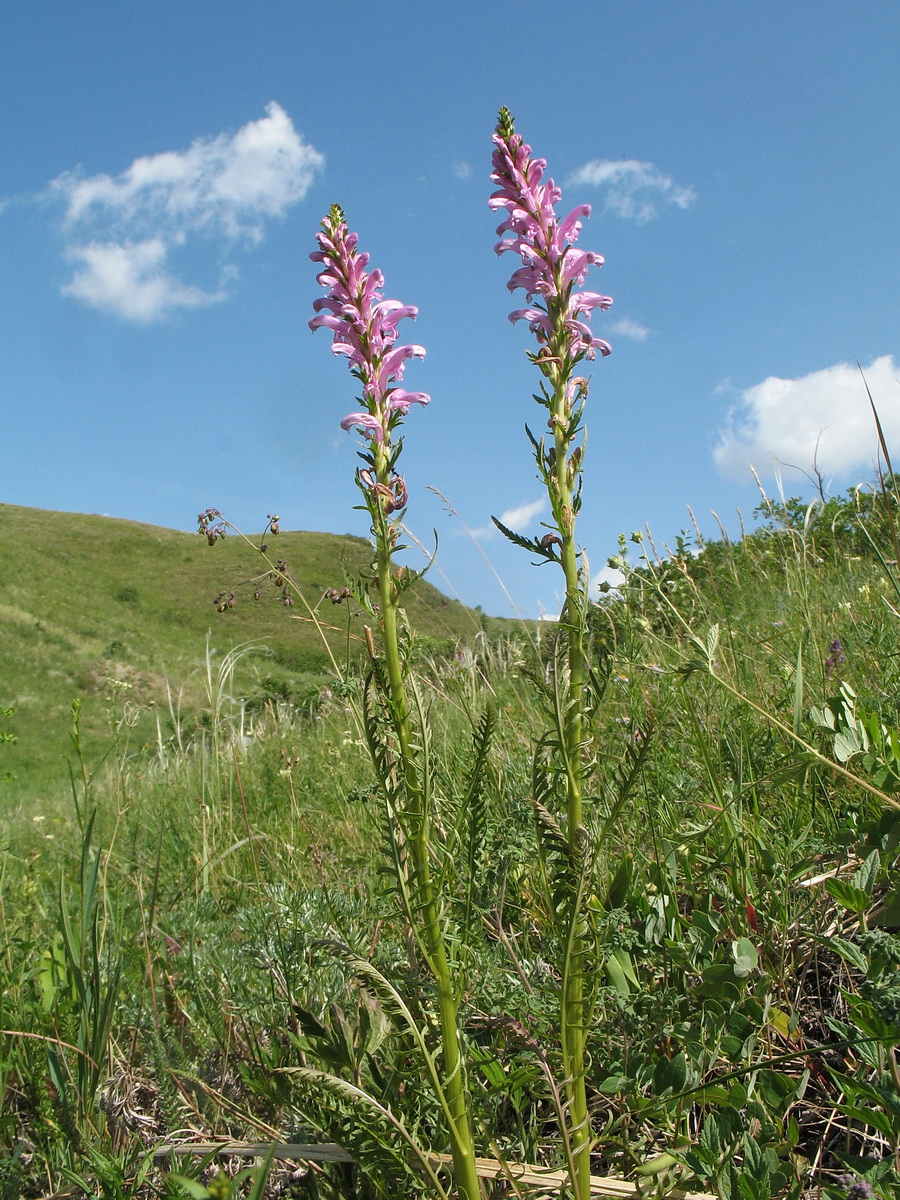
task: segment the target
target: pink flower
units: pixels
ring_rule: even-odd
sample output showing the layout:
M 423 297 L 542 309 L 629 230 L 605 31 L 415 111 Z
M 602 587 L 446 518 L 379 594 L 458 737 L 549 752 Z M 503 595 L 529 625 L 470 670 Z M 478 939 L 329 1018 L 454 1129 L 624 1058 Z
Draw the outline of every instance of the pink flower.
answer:
M 598 253 L 574 249 L 584 219 L 590 215 L 590 205 L 579 205 L 560 221 L 554 208 L 561 198 L 561 191 L 551 178 L 544 179 L 545 160 L 531 157 L 531 149 L 516 132 L 509 111 L 502 109 L 494 137 L 492 180 L 498 187 L 489 200 L 490 207 L 506 214 L 497 232 L 501 239 L 494 248 L 499 255 L 511 250 L 521 258 L 523 265 L 514 272 L 508 284 L 509 290 L 523 289 L 529 301 L 536 300 L 535 306 L 513 311 L 510 321 L 526 320 L 539 342 L 550 347 L 552 355 L 567 357 L 567 370 L 583 359 L 594 359 L 598 350 L 604 356 L 610 353 L 609 344 L 593 335 L 587 322 L 595 308 L 608 309 L 613 300 L 594 292 L 573 290 L 584 283 L 589 268 L 605 261 Z
M 424 357 L 425 349 L 417 344 L 395 346 L 398 335 L 397 326 L 402 319 L 417 317 L 417 308 L 382 298 L 383 276 L 377 269 L 366 274 L 369 255 L 357 252 L 358 235 L 348 231 L 342 210 L 334 204 L 322 224 L 324 232 L 316 234 L 320 249 L 311 254 L 311 260 L 324 264 L 317 281 L 327 289 L 327 295 L 314 302 L 315 316 L 309 323 L 311 329 L 326 328 L 333 333 L 332 352 L 348 358 L 352 372 L 362 384 L 361 402 L 365 410 L 348 414 L 340 424 L 345 430 L 356 429 L 380 444 L 408 412 L 411 403 L 428 404 L 431 397 L 422 392 L 410 392 L 395 385 L 401 381 L 407 359 Z

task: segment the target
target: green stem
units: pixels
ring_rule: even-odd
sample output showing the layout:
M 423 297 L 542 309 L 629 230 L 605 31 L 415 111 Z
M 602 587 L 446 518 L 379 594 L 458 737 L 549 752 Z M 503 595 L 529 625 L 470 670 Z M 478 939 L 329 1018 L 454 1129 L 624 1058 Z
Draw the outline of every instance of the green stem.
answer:
M 417 768 L 398 632 L 398 594 L 392 568 L 393 536 L 378 494 L 374 495 L 371 506 L 376 545 L 376 565 L 384 649 L 392 715 L 405 797 L 403 822 L 412 864 L 411 889 L 427 961 L 437 989 L 445 1078 L 443 1083 L 451 1122 L 450 1131 L 454 1176 L 459 1195 L 466 1200 L 480 1200 L 480 1190 L 475 1167 L 475 1150 L 463 1055 L 461 1050 L 458 1021 L 459 1001 L 447 952 L 438 894 L 431 868 L 429 803 Z M 388 489 L 390 482 L 389 447 L 377 443 L 373 450 L 377 483 Z
M 568 700 L 564 717 L 563 740 L 567 793 L 567 836 L 570 848 L 575 851 L 582 823 L 584 756 L 585 616 L 575 531 L 573 479 L 578 473 L 569 466 L 569 431 L 571 416 L 565 378 L 554 387 L 554 415 L 555 453 L 553 482 L 561 541 L 560 556 L 565 577 L 566 597 L 561 623 L 565 631 L 568 675 Z M 575 908 L 561 985 L 561 1045 L 570 1115 L 575 1177 L 572 1181 L 578 1200 L 588 1200 L 590 1193 L 590 1127 L 586 1091 L 586 1041 L 584 987 L 584 967 L 587 927 L 574 896 Z

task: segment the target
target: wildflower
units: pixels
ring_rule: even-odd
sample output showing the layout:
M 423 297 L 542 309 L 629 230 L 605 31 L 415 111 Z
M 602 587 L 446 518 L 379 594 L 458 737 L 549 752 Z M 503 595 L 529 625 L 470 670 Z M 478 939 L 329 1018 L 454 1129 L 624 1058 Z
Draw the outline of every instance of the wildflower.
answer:
M 836 1181 L 838 1185 L 844 1192 L 848 1200 L 867 1200 L 875 1195 L 871 1185 L 867 1181 L 850 1174 L 840 1175 Z
M 836 638 L 829 644 L 829 652 L 824 661 L 824 668 L 826 677 L 830 678 L 833 673 L 847 661 L 844 648 L 840 640 Z
M 590 215 L 590 205 L 579 205 L 560 221 L 554 209 L 562 193 L 551 178 L 544 179 L 545 160 L 531 157 L 531 149 L 515 131 L 511 115 L 503 108 L 494 136 L 493 171 L 490 178 L 499 187 L 489 200 L 490 206 L 507 214 L 497 231 L 501 239 L 494 248 L 498 255 L 510 250 L 519 255 L 524 265 L 514 272 L 507 286 L 511 292 L 521 288 L 533 305 L 518 309 L 508 315 L 512 323 L 524 319 L 544 349 L 532 357 L 549 377 L 569 378 L 574 364 L 583 359 L 594 360 L 598 349 L 603 357 L 612 351 L 608 343 L 593 335 L 588 323 L 594 308 L 608 309 L 613 300 L 595 292 L 579 290 L 591 265 L 603 265 L 603 257 L 595 252 L 574 249 L 584 219 Z M 584 383 L 568 379 L 572 386 Z
M 398 387 L 408 359 L 425 357 L 425 349 L 417 344 L 396 346 L 398 323 L 406 317 L 415 319 L 418 309 L 382 297 L 383 276 L 380 270 L 364 271 L 370 256 L 357 250 L 358 234 L 349 232 L 341 208 L 334 204 L 322 224 L 324 232 L 316 234 L 320 249 L 309 256 L 324 266 L 317 278 L 328 294 L 313 303 L 317 314 L 309 323 L 311 329 L 326 328 L 333 332 L 333 354 L 347 356 L 353 373 L 362 385 L 361 410 L 348 414 L 340 423 L 345 430 L 357 429 L 377 444 L 384 443 L 414 402 L 425 406 L 431 400 L 427 394 Z

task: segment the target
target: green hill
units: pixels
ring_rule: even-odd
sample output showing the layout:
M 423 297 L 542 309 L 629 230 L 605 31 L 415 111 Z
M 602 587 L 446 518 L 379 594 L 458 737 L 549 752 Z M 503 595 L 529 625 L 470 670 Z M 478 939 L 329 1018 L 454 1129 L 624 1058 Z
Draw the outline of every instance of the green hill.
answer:
M 284 560 L 302 596 L 288 609 L 258 549 L 238 536 L 227 536 L 211 548 L 205 537 L 112 518 L 0 505 L 0 709 L 16 708 L 2 725 L 17 736 L 17 744 L 4 744 L 0 771 L 14 774 L 13 792 L 50 790 L 67 780 L 72 701 L 82 701 L 82 735 L 94 755 L 109 741 L 112 724 L 127 702 L 132 746 L 154 741 L 171 730 L 170 701 L 196 717 L 208 702 L 204 683 L 208 633 L 213 665 L 241 643 L 258 642 L 257 650 L 241 659 L 233 681 L 238 695 L 258 704 L 268 698 L 302 704 L 335 675 L 323 637 L 302 601 L 317 613 L 340 665 L 363 654 L 363 623 L 375 624 L 352 600 L 335 606 L 323 593 L 358 580 L 370 560 L 365 539 L 321 533 L 287 532 L 267 536 L 269 561 Z M 408 592 L 409 621 L 427 651 L 443 652 L 483 627 L 500 628 L 504 625 L 443 596 L 424 579 Z M 214 600 L 222 592 L 225 604 L 234 591 L 234 606 L 219 612 Z

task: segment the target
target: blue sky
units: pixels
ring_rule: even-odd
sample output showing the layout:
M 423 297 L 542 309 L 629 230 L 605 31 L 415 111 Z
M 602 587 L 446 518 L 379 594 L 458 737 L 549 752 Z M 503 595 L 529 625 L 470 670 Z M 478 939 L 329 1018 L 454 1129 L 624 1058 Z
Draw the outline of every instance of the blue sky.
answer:
M 622 533 L 648 524 L 660 548 L 689 526 L 688 504 L 706 535 L 716 534 L 712 509 L 733 532 L 759 501 L 748 460 L 775 493 L 777 461 L 810 470 L 814 457 L 835 491 L 872 477 L 876 443 L 856 360 L 864 366 L 892 447 L 900 453 L 899 122 L 900 9 L 893 0 L 853 3 L 612 2 L 463 6 L 401 0 L 390 5 L 157 0 L 151 5 L 12 0 L 0 10 L 0 265 L 1 503 L 114 515 L 185 530 L 208 504 L 248 531 L 277 511 L 284 527 L 366 534 L 352 481 L 357 439 L 338 423 L 355 405 L 352 379 L 324 333 L 306 327 L 319 289 L 309 256 L 320 219 L 335 200 L 386 279 L 385 294 L 420 309 L 402 337 L 425 345 L 427 357 L 408 366 L 403 385 L 432 394 L 431 406 L 409 413 L 403 462 L 411 499 L 407 524 L 424 543 L 440 538 L 435 584 L 492 613 L 556 611 L 561 581 L 489 531 L 492 513 L 527 533 L 540 533 L 541 493 L 522 425 L 540 423 L 528 330 L 506 319 L 523 301 L 505 290 L 514 263 L 493 253 L 497 218 L 488 210 L 491 134 L 502 104 L 563 190 L 563 210 L 585 201 L 594 207 L 579 242 L 607 258 L 586 285 L 615 299 L 592 323 L 614 352 L 592 367 L 585 500 L 578 531 L 597 577 Z M 809 494 L 803 475 L 783 467 L 785 492 Z

